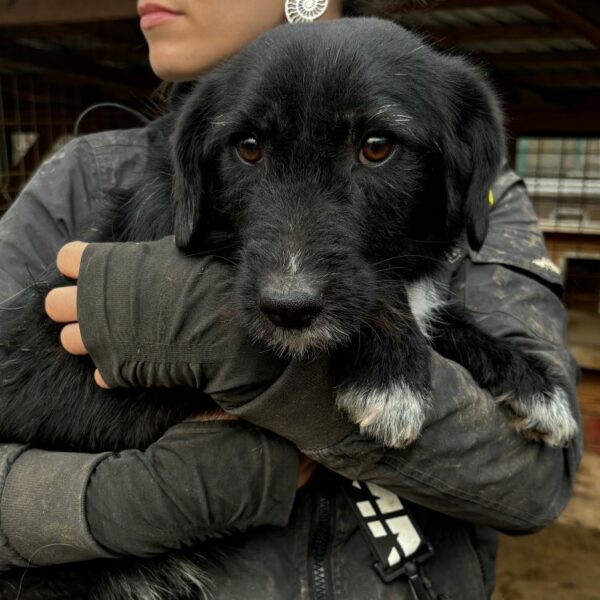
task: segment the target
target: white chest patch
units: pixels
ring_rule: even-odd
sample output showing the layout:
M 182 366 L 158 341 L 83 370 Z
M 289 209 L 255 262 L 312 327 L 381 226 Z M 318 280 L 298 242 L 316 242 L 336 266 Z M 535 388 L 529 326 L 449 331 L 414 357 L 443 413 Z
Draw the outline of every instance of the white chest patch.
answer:
M 428 324 L 435 310 L 444 304 L 444 293 L 439 284 L 430 279 L 424 278 L 406 286 L 406 288 L 409 304 L 414 317 L 420 330 L 423 335 L 428 336 Z

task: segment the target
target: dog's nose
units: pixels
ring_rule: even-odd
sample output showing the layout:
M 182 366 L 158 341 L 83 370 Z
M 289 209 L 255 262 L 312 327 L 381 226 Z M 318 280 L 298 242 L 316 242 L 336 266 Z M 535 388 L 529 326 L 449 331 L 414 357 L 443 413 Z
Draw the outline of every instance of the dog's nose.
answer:
M 322 309 L 322 302 L 319 297 L 306 292 L 294 291 L 287 293 L 283 293 L 272 290 L 266 290 L 261 293 L 259 300 L 259 306 L 261 310 L 270 321 L 275 325 L 279 327 L 291 329 L 299 329 L 309 326 Z

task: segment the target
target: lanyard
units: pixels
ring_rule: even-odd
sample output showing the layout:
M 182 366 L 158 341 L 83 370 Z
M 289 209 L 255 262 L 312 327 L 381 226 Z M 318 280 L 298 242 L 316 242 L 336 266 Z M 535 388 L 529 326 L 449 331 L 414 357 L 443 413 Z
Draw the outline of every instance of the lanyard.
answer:
M 434 600 L 438 597 L 432 591 L 430 582 L 423 576 L 421 564 L 434 555 L 432 546 L 424 537 L 408 508 L 396 494 L 374 483 L 354 481 L 347 482 L 342 486 L 358 520 L 376 561 L 373 566 L 383 581 L 389 583 L 400 577 L 405 577 L 415 600 Z

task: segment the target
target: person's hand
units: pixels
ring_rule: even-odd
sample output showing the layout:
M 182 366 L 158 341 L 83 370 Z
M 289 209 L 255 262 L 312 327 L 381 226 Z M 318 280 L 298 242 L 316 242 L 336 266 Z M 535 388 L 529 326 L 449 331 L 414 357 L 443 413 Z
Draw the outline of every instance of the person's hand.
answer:
M 45 301 L 46 314 L 57 323 L 65 323 L 60 336 L 61 344 L 66 351 L 74 355 L 86 355 L 88 352 L 83 341 L 77 314 L 77 285 L 53 288 L 47 295 Z M 85 249 L 89 244 L 85 242 L 75 241 L 63 246 L 58 253 L 56 262 L 59 272 L 66 277 L 78 281 L 83 253 Z M 207 421 L 216 420 L 239 420 L 237 416 L 231 415 L 222 410 L 216 410 L 210 413 L 202 413 L 187 420 Z M 109 389 L 108 385 L 97 368 L 93 378 L 99 387 Z
M 77 241 L 62 248 L 57 260 L 59 270 L 66 276 L 77 281 L 78 285 L 52 290 L 47 296 L 46 309 L 51 318 L 65 325 L 60 338 L 66 350 L 74 354 L 89 354 L 97 368 L 96 381 L 104 387 L 183 387 L 199 389 L 210 395 L 225 393 L 240 399 L 250 399 L 279 377 L 287 364 L 251 341 L 234 308 L 232 267 L 211 256 L 188 257 L 179 253 L 171 236 L 155 242 L 85 244 Z
M 59 253 L 59 270 L 77 281 L 77 290 L 52 292 L 48 297 L 48 314 L 64 325 L 63 343 L 69 351 L 88 352 L 106 384 L 112 387 L 182 387 L 198 389 L 209 395 L 226 411 L 293 441 L 300 449 L 330 446 L 354 431 L 355 426 L 336 408 L 328 356 L 307 360 L 284 361 L 268 350 L 253 343 L 235 308 L 235 269 L 224 261 L 205 255 L 185 256 L 176 249 L 173 237 L 152 242 L 70 244 Z
M 306 485 L 315 472 L 317 467 L 317 463 L 305 455 L 300 452 L 299 467 L 299 475 L 298 480 L 297 489 L 301 489 L 305 485 Z
M 66 351 L 74 355 L 84 355 L 88 354 L 82 339 L 80 327 L 77 316 L 77 285 L 53 288 L 45 298 L 45 309 L 48 316 L 55 322 L 65 324 L 61 331 L 60 339 L 63 347 Z M 57 256 L 56 264 L 60 273 L 71 279 L 78 280 L 82 256 L 84 251 L 88 244 L 84 242 L 75 241 L 69 243 L 62 247 Z M 109 388 L 97 368 L 94 374 L 94 379 L 99 386 L 105 389 Z

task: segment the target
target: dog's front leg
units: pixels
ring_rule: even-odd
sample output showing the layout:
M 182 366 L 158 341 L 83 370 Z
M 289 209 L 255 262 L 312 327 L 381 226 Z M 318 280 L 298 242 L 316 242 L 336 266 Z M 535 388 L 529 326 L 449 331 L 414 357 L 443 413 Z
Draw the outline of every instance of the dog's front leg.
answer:
M 543 442 L 551 446 L 566 446 L 577 435 L 578 425 L 572 413 L 564 382 L 540 356 L 523 351 L 509 339 L 496 338 L 480 328 L 462 306 L 455 304 L 449 304 L 440 307 L 431 322 L 433 346 L 440 354 L 464 366 L 480 386 L 489 390 L 510 413 L 515 428 L 526 438 Z
M 390 307 L 380 313 L 369 328 L 363 329 L 354 344 L 335 358 L 340 379 L 336 397 L 339 408 L 348 413 L 353 421 L 360 425 L 361 432 L 380 441 L 386 446 L 398 448 L 406 447 L 418 437 L 423 427 L 431 396 L 429 377 L 430 345 L 417 326 L 407 305 L 400 307 Z

